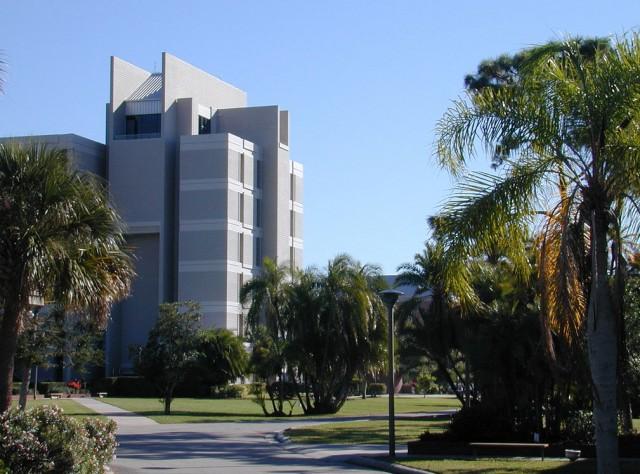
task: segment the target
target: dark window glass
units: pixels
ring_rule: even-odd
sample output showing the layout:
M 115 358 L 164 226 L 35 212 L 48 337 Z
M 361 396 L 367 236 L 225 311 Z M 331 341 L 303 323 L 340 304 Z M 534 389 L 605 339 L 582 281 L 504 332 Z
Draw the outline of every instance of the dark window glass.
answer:
M 255 165 L 255 186 L 258 190 L 262 188 L 262 161 L 260 160 L 256 160 Z
M 126 135 L 137 135 L 160 134 L 161 130 L 161 114 L 145 114 L 141 115 L 132 115 L 126 116 Z
M 255 265 L 257 266 L 261 266 L 262 262 L 262 239 L 258 237 L 255 240 L 254 257 L 255 255 Z
M 254 219 L 254 224 L 257 228 L 262 226 L 261 207 L 261 202 L 260 198 L 255 200 Z
M 210 134 L 211 132 L 211 120 L 210 118 L 206 118 L 202 116 L 198 116 L 198 134 Z

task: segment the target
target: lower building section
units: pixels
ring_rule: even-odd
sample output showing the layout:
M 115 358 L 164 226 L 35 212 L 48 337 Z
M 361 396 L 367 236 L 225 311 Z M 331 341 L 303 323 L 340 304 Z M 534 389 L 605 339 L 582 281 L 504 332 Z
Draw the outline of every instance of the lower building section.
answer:
M 131 352 L 137 346 L 145 344 L 150 330 L 157 319 L 159 300 L 159 255 L 160 247 L 158 234 L 141 234 L 128 236 L 127 242 L 135 254 L 135 269 L 137 276 L 134 280 L 130 297 L 114 306 L 106 335 L 105 354 L 105 364 L 106 374 L 110 376 L 128 374 L 133 372 L 133 366 Z

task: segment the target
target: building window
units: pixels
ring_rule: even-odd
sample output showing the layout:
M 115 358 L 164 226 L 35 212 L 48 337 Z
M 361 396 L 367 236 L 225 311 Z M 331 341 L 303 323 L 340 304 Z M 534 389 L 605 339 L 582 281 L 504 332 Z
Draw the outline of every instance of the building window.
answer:
M 290 247 L 290 266 L 293 270 L 295 267 L 295 252 L 294 247 Z
M 198 133 L 199 135 L 206 134 L 210 134 L 211 132 L 211 119 L 202 116 L 198 116 Z
M 262 188 L 262 160 L 256 160 L 255 167 L 255 186 L 258 190 Z
M 242 313 L 238 314 L 237 331 L 237 335 L 240 337 L 244 337 L 245 333 L 245 320 L 244 315 L 245 314 Z
M 240 182 L 244 183 L 245 179 L 244 180 L 245 172 L 245 155 L 246 154 L 242 153 L 239 158 L 240 164 L 239 174 L 239 178 Z
M 241 273 L 238 274 L 238 279 L 237 286 L 238 284 L 237 300 L 240 304 L 241 300 L 240 296 L 242 288 L 244 284 L 244 275 Z
M 242 263 L 244 262 L 244 234 L 240 232 L 238 240 L 238 261 Z
M 261 227 L 262 225 L 261 199 L 257 199 L 255 200 L 254 211 L 254 223 L 255 227 Z
M 262 264 L 262 238 L 258 237 L 255 238 L 254 253 L 254 260 L 255 266 L 261 266 Z
M 244 194 L 240 193 L 238 199 L 238 219 L 240 222 L 244 223 Z
M 126 115 L 126 123 L 125 134 L 133 136 L 140 135 L 157 135 L 161 133 L 161 114 L 143 114 L 139 115 Z
M 295 176 L 294 174 L 290 174 L 290 200 L 295 201 Z

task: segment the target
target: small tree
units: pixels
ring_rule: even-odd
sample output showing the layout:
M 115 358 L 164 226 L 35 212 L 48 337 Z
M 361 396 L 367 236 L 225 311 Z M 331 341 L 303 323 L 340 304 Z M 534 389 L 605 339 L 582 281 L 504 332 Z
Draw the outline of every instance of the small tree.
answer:
M 199 331 L 197 347 L 198 356 L 193 372 L 203 383 L 209 386 L 221 386 L 245 374 L 248 363 L 248 355 L 242 343 L 242 339 L 226 329 L 216 328 Z
M 201 318 L 199 304 L 192 302 L 162 303 L 159 307 L 159 317 L 149 334 L 148 340 L 145 346 L 139 348 L 135 363 L 137 371 L 144 376 L 156 386 L 160 392 L 164 405 L 164 415 L 169 415 L 175 387 L 182 381 L 187 371 L 197 360 L 198 324 Z
M 420 371 L 416 379 L 417 388 L 418 392 L 422 394 L 426 397 L 426 394 L 433 393 L 437 391 L 438 387 L 436 379 L 430 370 L 425 366 Z
M 26 408 L 27 398 L 31 375 L 31 370 L 33 366 L 41 366 L 46 364 L 50 358 L 56 354 L 56 349 L 59 345 L 60 330 L 55 323 L 55 319 L 41 314 L 41 312 L 28 312 L 23 319 L 23 327 L 18 339 L 16 355 L 16 359 L 21 367 L 21 373 L 22 381 L 20 391 L 19 406 L 22 411 Z

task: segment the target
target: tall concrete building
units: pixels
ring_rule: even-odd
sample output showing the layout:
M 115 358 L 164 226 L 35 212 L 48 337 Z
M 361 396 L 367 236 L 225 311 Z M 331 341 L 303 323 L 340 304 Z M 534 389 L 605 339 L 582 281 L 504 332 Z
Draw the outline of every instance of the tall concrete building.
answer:
M 38 141 L 68 149 L 77 166 L 101 175 L 107 180 L 113 202 L 126 223 L 127 241 L 135 253 L 137 274 L 130 297 L 114 307 L 105 342 L 106 375 L 128 373 L 132 368 L 129 351 L 132 345 L 143 344 L 158 315 L 158 303 L 191 300 L 201 303 L 204 325 L 227 328 L 239 334 L 243 331 L 245 308 L 238 302 L 241 285 L 257 273 L 264 256 L 299 268 L 303 257 L 303 166 L 289 159 L 289 113 L 276 106 L 248 107 L 245 92 L 167 53 L 162 54 L 162 72 L 152 73 L 116 57 L 111 57 L 111 80 L 110 99 L 106 109 L 106 146 L 75 135 L 53 135 L 12 139 Z

